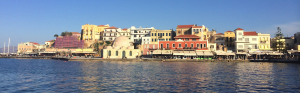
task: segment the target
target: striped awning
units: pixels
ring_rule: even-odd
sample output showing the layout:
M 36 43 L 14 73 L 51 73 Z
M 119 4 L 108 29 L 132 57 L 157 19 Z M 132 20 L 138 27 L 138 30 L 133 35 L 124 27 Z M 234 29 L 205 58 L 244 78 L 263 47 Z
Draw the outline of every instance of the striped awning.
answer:
M 184 55 L 189 56 L 196 56 L 197 55 L 195 51 L 184 51 Z
M 161 51 L 162 50 L 155 50 L 154 49 L 153 54 L 162 54 Z
M 173 51 L 173 55 L 184 55 L 184 52 L 182 51 Z

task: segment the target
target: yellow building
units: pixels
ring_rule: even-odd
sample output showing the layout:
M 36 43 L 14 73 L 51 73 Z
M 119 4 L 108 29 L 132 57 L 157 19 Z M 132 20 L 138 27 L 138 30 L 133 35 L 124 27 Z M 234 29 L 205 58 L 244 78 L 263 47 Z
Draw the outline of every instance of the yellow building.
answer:
M 272 50 L 270 46 L 270 40 L 271 42 L 270 38 L 270 34 L 263 34 L 259 33 L 257 34 L 258 36 L 258 46 L 259 50 Z
M 203 25 L 201 26 L 194 26 L 193 25 L 191 34 L 194 35 L 201 37 L 200 38 L 200 40 L 207 40 L 208 36 L 207 32 L 209 32 L 208 28 Z
M 119 59 L 124 58 L 136 58 L 136 57 L 141 55 L 141 53 L 139 49 L 134 49 L 134 47 L 130 42 L 129 38 L 125 36 L 121 36 L 117 37 L 114 41 L 114 42 L 112 46 L 108 46 L 103 49 L 102 52 L 103 52 L 102 55 L 103 58 L 115 58 Z
M 294 37 L 283 37 L 283 38 L 279 40 L 274 38 L 270 41 L 273 42 L 271 44 L 273 45 L 271 45 L 273 48 L 273 50 L 278 51 L 279 51 L 279 46 L 281 45 L 278 44 L 279 45 L 275 45 L 275 43 L 280 41 L 281 42 L 283 43 L 281 46 L 281 50 L 287 50 L 294 49 L 294 43 L 295 45 L 294 41 Z
M 235 42 L 234 44 L 235 38 L 235 33 L 232 31 L 226 31 L 224 34 L 225 44 L 228 48 L 230 50 L 234 48 L 235 46 Z
M 102 25 L 96 26 L 98 25 L 84 24 L 86 25 L 82 25 L 81 36 L 82 34 L 81 38 L 82 40 L 89 41 L 97 41 L 102 40 L 103 33 L 104 29 L 110 27 L 107 23 L 107 25 Z
M 175 32 L 171 30 L 159 30 L 153 29 L 152 31 L 151 29 L 150 38 L 150 44 L 158 44 L 158 40 L 163 41 L 168 41 L 173 40 L 174 35 L 175 37 Z

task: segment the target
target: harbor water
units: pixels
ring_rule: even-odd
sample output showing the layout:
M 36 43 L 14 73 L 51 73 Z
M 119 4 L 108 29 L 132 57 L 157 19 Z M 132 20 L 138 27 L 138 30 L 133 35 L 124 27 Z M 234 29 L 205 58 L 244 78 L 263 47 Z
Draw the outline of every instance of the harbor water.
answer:
M 13 92 L 17 93 L 30 92 L 97 92 L 155 92 L 206 92 L 300 92 L 300 64 L 294 63 L 243 62 L 126 62 L 116 61 L 112 62 L 106 61 L 66 61 L 43 59 L 12 59 L 0 58 L 0 92 Z

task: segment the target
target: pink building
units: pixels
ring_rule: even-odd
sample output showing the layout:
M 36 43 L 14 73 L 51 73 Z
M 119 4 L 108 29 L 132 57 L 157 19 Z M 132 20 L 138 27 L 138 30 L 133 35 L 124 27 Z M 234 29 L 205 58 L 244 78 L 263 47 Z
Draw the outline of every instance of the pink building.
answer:
M 142 48 L 143 46 L 143 56 L 146 56 L 151 57 L 151 56 L 153 52 L 153 50 L 159 49 L 158 48 L 158 44 L 143 44 Z

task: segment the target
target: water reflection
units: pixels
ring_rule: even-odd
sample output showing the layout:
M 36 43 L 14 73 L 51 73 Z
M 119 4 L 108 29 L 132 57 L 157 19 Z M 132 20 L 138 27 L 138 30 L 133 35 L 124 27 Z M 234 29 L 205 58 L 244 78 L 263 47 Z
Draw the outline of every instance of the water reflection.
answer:
M 282 63 L 262 63 L 240 62 L 98 62 L 92 61 L 88 62 L 67 62 L 52 60 L 21 60 L 23 61 L 12 59 L 0 59 L 0 91 L 5 92 L 300 92 L 299 84 L 300 84 L 300 64 Z

